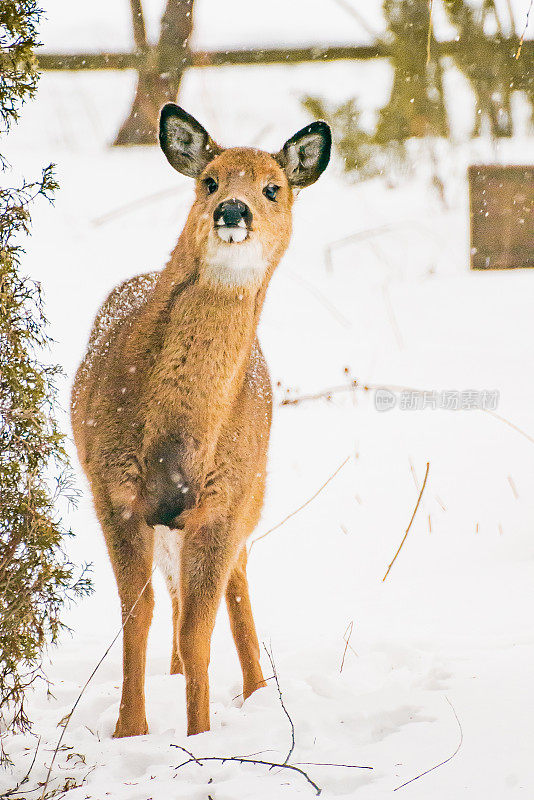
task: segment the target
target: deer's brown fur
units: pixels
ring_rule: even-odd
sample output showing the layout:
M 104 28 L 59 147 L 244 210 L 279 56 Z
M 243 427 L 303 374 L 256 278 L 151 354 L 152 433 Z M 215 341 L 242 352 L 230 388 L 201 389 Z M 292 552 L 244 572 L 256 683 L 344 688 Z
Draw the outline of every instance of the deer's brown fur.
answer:
M 258 150 L 239 148 L 220 150 L 199 125 L 176 105 L 165 109 L 176 131 L 162 119 L 162 145 L 169 161 L 181 171 L 198 178 L 196 198 L 175 249 L 162 272 L 135 277 L 113 291 L 96 318 L 86 357 L 77 372 L 72 399 L 72 425 L 80 460 L 87 475 L 117 581 L 124 619 L 137 604 L 124 629 L 122 698 L 115 737 L 147 733 L 144 694 L 146 644 L 153 606 L 151 578 L 154 551 L 165 572 L 172 599 L 174 629 L 171 672 L 185 672 L 189 735 L 209 729 L 208 667 L 211 635 L 219 603 L 224 593 L 243 674 L 245 698 L 264 683 L 247 585 L 245 541 L 258 522 L 263 501 L 271 410 L 271 392 L 268 372 L 255 333 L 269 280 L 290 240 L 293 187 L 313 182 L 299 172 L 299 153 L 281 151 L 277 158 Z M 220 243 L 214 231 L 214 212 L 221 200 L 237 198 L 248 206 L 252 220 L 245 250 L 244 243 Z M 275 203 L 262 194 L 266 184 L 279 186 Z M 206 187 L 207 174 L 219 185 L 212 195 Z M 257 259 L 243 271 L 243 252 Z M 195 147 L 195 137 L 204 136 L 201 149 Z M 238 258 L 239 269 L 226 269 Z

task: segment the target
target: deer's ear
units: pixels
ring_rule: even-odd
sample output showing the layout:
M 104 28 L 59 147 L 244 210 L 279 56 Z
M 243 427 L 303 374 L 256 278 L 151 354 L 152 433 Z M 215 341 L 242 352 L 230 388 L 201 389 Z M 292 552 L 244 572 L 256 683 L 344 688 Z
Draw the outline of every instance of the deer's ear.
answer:
M 299 131 L 285 143 L 282 149 L 275 157 L 287 174 L 290 185 L 296 188 L 302 188 L 312 184 L 317 180 L 328 164 L 331 150 L 331 131 L 327 123 L 323 121 L 315 121 Z
M 168 103 L 161 109 L 160 118 L 159 137 L 160 145 L 169 163 L 178 171 L 187 176 L 197 178 L 208 164 L 221 150 L 200 123 L 176 104 Z

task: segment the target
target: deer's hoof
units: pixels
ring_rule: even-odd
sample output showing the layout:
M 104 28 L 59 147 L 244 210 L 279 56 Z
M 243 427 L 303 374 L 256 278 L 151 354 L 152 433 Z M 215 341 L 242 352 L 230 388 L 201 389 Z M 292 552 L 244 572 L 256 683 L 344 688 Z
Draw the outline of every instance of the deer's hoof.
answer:
M 124 721 L 119 717 L 113 734 L 113 738 L 122 738 L 149 734 L 148 733 L 148 726 L 145 719 L 138 722 L 128 721 Z

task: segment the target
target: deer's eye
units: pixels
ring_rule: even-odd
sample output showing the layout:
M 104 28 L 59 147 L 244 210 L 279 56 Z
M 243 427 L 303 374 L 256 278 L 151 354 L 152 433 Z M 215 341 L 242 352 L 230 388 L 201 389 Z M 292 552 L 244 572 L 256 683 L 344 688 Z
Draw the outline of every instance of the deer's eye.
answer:
M 218 183 L 215 179 L 211 177 L 208 177 L 204 179 L 204 183 L 207 189 L 208 193 L 208 194 L 212 194 L 217 191 L 218 187 Z
M 268 184 L 263 190 L 263 194 L 270 200 L 274 202 L 276 201 L 276 197 L 280 187 L 274 184 Z

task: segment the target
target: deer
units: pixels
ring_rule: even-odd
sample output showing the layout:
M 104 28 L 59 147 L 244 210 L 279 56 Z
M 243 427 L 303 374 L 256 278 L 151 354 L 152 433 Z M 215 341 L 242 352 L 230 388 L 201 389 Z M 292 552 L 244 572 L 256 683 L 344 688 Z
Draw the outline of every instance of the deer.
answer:
M 72 429 L 79 460 L 87 478 L 117 584 L 123 620 L 123 673 L 122 694 L 114 738 L 148 734 L 144 690 L 147 641 L 154 605 L 152 578 L 155 563 L 162 570 L 171 598 L 173 624 L 171 674 L 184 674 L 188 736 L 209 730 L 209 682 L 210 641 L 218 608 L 224 595 L 242 672 L 244 700 L 265 684 L 247 580 L 247 540 L 259 521 L 264 497 L 272 403 L 270 378 L 256 333 L 269 282 L 291 239 L 293 201 L 300 190 L 316 182 L 330 160 L 331 132 L 325 121 L 314 121 L 294 134 L 275 155 L 252 147 L 223 148 L 216 143 L 200 123 L 175 103 L 167 103 L 160 112 L 159 144 L 171 167 L 196 181 L 195 198 L 176 245 L 163 269 L 131 278 L 114 289 L 97 313 L 85 357 L 76 373 L 71 400 Z

